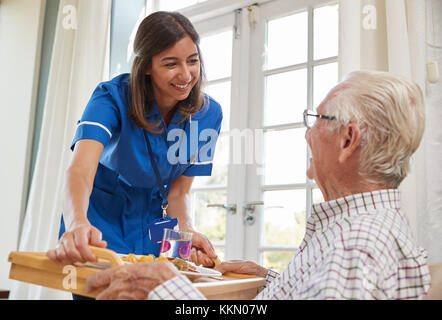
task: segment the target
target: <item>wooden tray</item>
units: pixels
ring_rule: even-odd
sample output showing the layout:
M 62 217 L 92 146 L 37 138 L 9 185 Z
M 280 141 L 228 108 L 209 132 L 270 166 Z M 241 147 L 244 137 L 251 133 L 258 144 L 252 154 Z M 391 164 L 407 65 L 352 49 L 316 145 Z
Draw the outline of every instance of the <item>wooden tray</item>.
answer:
M 97 264 L 88 264 L 81 266 L 66 265 L 50 260 L 45 253 L 37 252 L 10 252 L 8 259 L 11 264 L 9 278 L 16 280 L 70 292 L 80 295 L 94 298 L 100 293 L 101 289 L 86 294 L 85 287 L 86 279 L 90 276 L 106 268 L 119 266 L 123 264 L 121 257 L 112 250 L 93 247 L 91 247 L 94 253 L 99 259 Z M 207 298 L 221 300 L 227 299 L 231 300 L 240 299 L 252 299 L 258 294 L 259 290 L 265 283 L 265 279 L 250 275 L 239 274 L 228 272 L 217 280 L 212 278 L 204 277 L 193 279 L 195 287 Z

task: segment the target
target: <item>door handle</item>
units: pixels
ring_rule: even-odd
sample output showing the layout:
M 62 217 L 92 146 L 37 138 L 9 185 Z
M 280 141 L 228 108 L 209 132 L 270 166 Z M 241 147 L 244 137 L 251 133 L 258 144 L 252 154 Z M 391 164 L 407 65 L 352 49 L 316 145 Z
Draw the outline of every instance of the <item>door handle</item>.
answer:
M 207 204 L 206 207 L 209 208 L 213 207 L 226 209 L 226 210 L 232 214 L 235 214 L 237 210 L 237 208 L 236 204 L 232 204 L 228 205 L 224 204 Z
M 250 202 L 244 205 L 243 208 L 245 211 L 245 215 L 244 222 L 249 225 L 253 225 L 256 219 L 254 214 L 255 208 L 256 206 L 260 205 L 264 205 L 264 202 L 262 201 L 252 201 L 254 202 Z
M 244 205 L 243 208 L 246 212 L 246 213 L 249 212 L 253 213 L 255 209 L 256 206 L 260 205 L 264 205 L 264 202 L 262 201 L 252 201 L 254 202 L 250 202 Z

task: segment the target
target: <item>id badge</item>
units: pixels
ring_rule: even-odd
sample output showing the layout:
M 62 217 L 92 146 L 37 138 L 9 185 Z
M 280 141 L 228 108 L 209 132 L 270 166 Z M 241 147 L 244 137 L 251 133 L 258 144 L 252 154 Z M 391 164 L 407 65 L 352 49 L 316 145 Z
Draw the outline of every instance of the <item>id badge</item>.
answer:
M 172 229 L 178 224 L 178 219 L 174 218 L 166 217 L 165 218 L 161 218 L 156 220 L 152 223 L 147 225 L 148 229 L 148 235 L 151 242 L 151 243 L 158 244 L 162 242 L 163 236 L 163 231 L 165 228 Z

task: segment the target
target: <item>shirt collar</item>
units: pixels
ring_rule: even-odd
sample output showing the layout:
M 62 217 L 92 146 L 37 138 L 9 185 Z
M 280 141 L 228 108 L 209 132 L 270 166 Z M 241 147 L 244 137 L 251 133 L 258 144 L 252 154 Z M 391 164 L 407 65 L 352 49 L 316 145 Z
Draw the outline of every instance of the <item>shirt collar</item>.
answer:
M 146 119 L 153 121 L 156 121 L 160 119 L 163 119 L 161 114 L 159 111 L 158 106 L 155 99 L 154 101 L 153 99 L 153 103 L 152 110 L 146 115 Z M 185 116 L 178 111 L 175 111 L 175 112 L 171 120 L 171 124 L 173 124 L 177 123 L 182 120 L 182 118 Z
M 156 101 L 154 99 L 152 109 L 146 116 L 147 119 L 152 119 L 156 117 L 161 117 L 161 115 L 158 108 Z
M 351 195 L 337 199 L 312 205 L 312 217 L 315 224 L 315 229 L 324 230 L 331 224 L 345 217 L 355 216 L 363 214 L 376 214 L 376 211 L 380 209 L 400 209 L 400 192 L 396 189 L 384 189 L 386 190 L 381 190 Z

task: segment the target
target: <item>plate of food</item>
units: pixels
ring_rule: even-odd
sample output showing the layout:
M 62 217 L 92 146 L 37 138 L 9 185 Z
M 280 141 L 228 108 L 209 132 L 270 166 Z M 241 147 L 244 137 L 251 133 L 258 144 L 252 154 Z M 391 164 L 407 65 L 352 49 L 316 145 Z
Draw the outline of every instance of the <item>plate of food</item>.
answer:
M 144 262 L 167 261 L 171 262 L 182 274 L 186 276 L 191 280 L 202 276 L 215 278 L 216 279 L 222 279 L 222 273 L 218 271 L 213 269 L 195 265 L 193 262 L 183 260 L 179 258 L 156 257 L 152 254 L 148 255 L 136 255 L 131 253 L 129 254 L 119 254 L 122 261 L 126 264 Z

